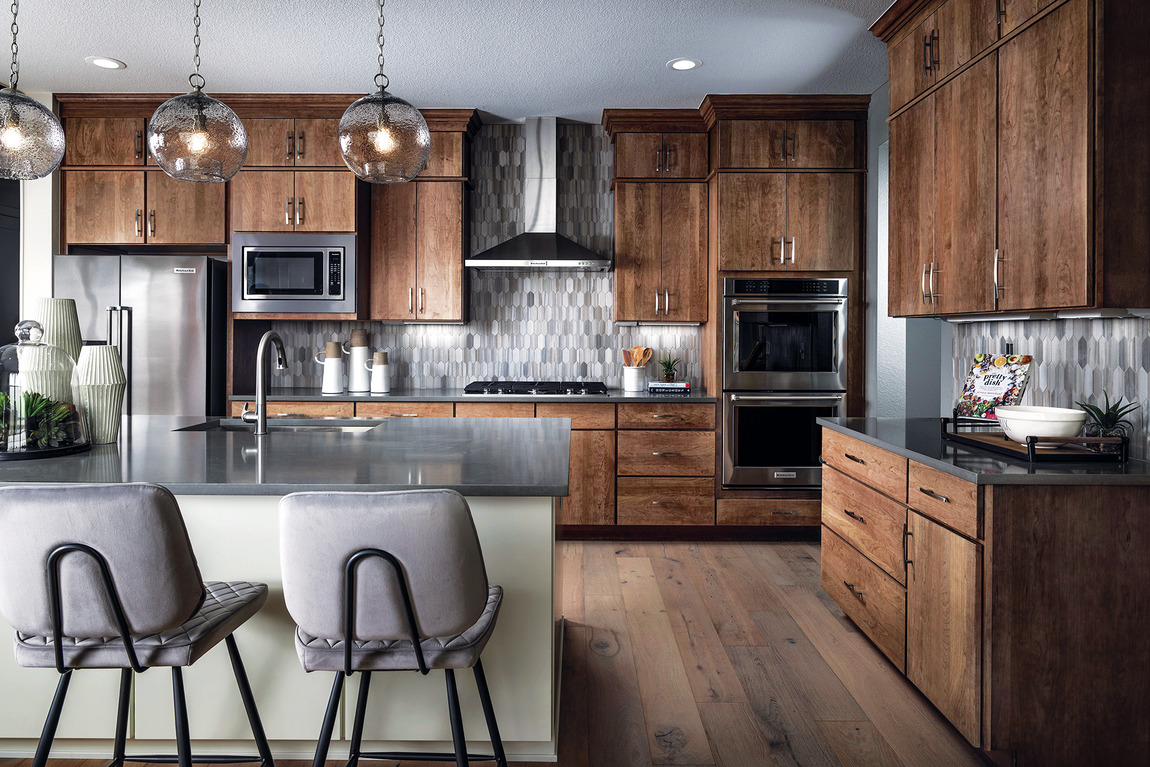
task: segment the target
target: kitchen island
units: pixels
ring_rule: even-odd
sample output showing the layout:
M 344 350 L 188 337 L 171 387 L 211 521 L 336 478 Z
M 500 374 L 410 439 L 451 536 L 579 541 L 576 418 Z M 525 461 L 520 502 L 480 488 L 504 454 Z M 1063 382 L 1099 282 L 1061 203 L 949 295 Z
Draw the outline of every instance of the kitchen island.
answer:
M 303 673 L 293 646 L 294 625 L 284 606 L 279 569 L 277 503 L 286 493 L 311 490 L 378 491 L 449 487 L 468 497 L 483 549 L 489 580 L 505 587 L 504 606 L 483 660 L 507 752 L 517 758 L 545 760 L 555 757 L 560 629 L 555 598 L 558 581 L 554 551 L 554 499 L 568 494 L 569 419 L 387 419 L 349 421 L 271 419 L 272 433 L 257 439 L 249 427 L 227 428 L 203 419 L 138 416 L 126 419 L 119 443 L 65 457 L 0 463 L 0 485 L 21 482 L 156 482 L 177 495 L 205 579 L 260 581 L 270 585 L 268 604 L 236 633 L 267 733 L 277 757 L 310 758 L 328 696 L 331 675 Z M 451 750 L 441 671 L 430 680 L 415 674 L 387 674 L 373 687 L 365 738 L 372 750 Z M 211 652 L 186 673 L 191 734 L 199 753 L 236 752 L 250 736 L 225 652 Z M 53 754 L 57 756 L 104 756 L 110 752 L 118 674 L 113 671 L 84 671 L 74 678 Z M 57 679 L 51 672 L 18 668 L 9 652 L 0 656 L 0 756 L 30 756 Z M 170 680 L 164 671 L 136 675 L 129 750 L 155 752 L 173 745 Z M 474 686 L 464 680 L 460 687 L 466 733 L 482 740 L 487 734 Z M 353 676 L 344 690 L 344 706 L 354 706 L 359 680 Z M 336 739 L 350 736 L 350 716 L 336 727 Z

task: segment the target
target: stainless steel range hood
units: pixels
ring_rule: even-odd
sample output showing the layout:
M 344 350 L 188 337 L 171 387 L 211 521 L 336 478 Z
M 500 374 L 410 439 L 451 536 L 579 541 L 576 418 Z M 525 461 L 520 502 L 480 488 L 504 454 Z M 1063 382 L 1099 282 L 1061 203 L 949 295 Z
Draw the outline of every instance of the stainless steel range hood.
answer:
M 612 268 L 612 258 L 602 256 L 561 235 L 556 233 L 557 181 L 556 173 L 557 145 L 556 117 L 531 117 L 526 120 L 525 128 L 526 150 L 524 160 L 524 233 L 465 260 L 465 266 L 484 270 L 553 269 L 592 271 L 606 271 Z

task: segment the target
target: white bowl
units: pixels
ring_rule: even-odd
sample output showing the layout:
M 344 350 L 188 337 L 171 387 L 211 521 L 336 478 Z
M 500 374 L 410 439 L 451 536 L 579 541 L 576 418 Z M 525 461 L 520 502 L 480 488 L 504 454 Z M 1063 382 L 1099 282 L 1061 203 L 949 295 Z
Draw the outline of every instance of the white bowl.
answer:
M 1041 437 L 1068 438 L 1076 436 L 1081 429 L 1087 414 L 1081 410 L 1064 408 L 1029 406 L 997 406 L 994 412 L 1007 437 L 1017 442 L 1025 444 L 1029 436 Z

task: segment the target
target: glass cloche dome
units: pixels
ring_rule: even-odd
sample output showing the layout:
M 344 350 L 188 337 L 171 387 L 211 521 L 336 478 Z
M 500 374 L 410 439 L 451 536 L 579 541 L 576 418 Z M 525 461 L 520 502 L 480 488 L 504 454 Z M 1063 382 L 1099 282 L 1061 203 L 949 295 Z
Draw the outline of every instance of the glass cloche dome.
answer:
M 71 357 L 61 348 L 41 342 L 43 327 L 35 321 L 25 320 L 16 325 L 17 343 L 0 347 L 0 460 L 9 460 L 55 456 L 89 450 L 90 446 L 82 415 L 73 397 L 71 382 L 74 366 Z

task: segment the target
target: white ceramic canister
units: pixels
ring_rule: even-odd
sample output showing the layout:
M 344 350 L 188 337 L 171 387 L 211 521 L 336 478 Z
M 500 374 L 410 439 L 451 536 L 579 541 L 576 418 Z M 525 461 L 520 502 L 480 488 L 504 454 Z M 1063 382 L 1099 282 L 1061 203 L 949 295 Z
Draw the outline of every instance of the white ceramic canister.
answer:
M 349 342 L 344 347 L 344 351 L 348 353 L 348 390 L 352 393 L 366 393 L 371 389 L 370 370 L 367 366 L 371 353 L 369 348 L 366 330 L 360 329 L 354 329 Z
M 117 441 L 121 423 L 122 408 L 126 385 L 126 379 L 117 347 L 108 345 L 82 346 L 78 362 L 73 373 L 72 386 L 77 405 L 86 420 L 90 442 L 94 445 L 113 443 Z
M 623 390 L 626 392 L 641 392 L 645 391 L 646 383 L 646 371 L 645 367 L 633 366 L 627 366 L 623 368 Z
M 371 394 L 378 395 L 389 393 L 390 389 L 388 351 L 374 352 L 373 358 L 363 366 L 371 372 Z
M 315 356 L 315 361 L 323 366 L 323 374 L 321 394 L 330 395 L 344 394 L 344 362 L 342 356 L 342 348 L 339 341 L 328 341 L 324 351 L 318 352 Z

